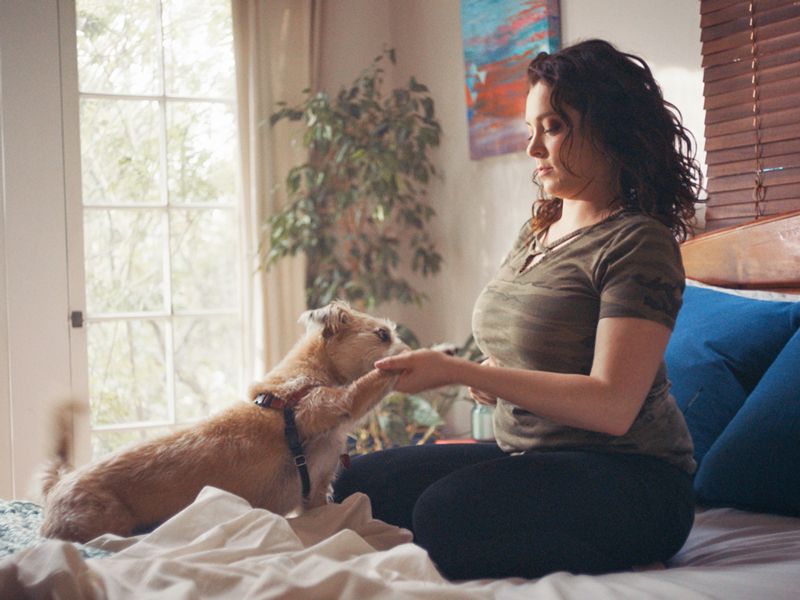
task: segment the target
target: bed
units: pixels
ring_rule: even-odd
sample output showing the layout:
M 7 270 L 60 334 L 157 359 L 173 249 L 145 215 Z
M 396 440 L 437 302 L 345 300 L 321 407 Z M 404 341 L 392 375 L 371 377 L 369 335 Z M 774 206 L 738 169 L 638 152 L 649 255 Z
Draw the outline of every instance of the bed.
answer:
M 408 532 L 372 519 L 367 497 L 356 494 L 340 505 L 329 505 L 290 519 L 251 507 L 242 499 L 213 487 L 204 489 L 193 504 L 149 534 L 124 539 L 104 535 L 85 547 L 36 537 L 37 506 L 6 502 L 2 507 L 29 528 L 18 546 L 7 545 L 7 555 L 0 559 L 0 598 L 287 598 L 562 599 L 794 599 L 800 597 L 800 421 L 800 212 L 700 236 L 682 245 L 688 279 L 684 305 L 666 355 L 674 394 L 692 431 L 700 465 L 694 482 L 699 502 L 694 527 L 684 547 L 668 563 L 599 576 L 582 576 L 561 572 L 536 580 L 509 579 L 450 582 L 443 579 L 422 549 L 414 545 Z M 6 523 L 0 523 L 0 536 L 9 531 Z

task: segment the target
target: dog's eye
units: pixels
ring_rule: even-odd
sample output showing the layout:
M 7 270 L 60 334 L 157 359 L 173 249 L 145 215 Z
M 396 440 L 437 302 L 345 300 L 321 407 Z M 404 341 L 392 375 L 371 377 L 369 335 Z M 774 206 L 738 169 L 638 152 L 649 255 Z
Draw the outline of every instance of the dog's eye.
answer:
M 389 342 L 391 338 L 391 335 L 388 329 L 384 328 L 379 328 L 374 331 L 375 335 L 379 338 L 381 342 Z

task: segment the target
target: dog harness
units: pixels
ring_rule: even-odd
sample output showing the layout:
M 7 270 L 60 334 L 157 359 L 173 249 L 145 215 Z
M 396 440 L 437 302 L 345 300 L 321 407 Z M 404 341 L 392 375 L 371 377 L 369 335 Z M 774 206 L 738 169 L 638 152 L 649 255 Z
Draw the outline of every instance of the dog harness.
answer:
M 286 400 L 271 392 L 261 393 L 255 397 L 254 402 L 260 408 L 282 410 L 284 419 L 284 434 L 301 479 L 303 503 L 307 502 L 310 494 L 310 481 L 306 458 L 296 425 L 294 407 L 299 399 L 312 386 L 307 386 L 294 393 Z

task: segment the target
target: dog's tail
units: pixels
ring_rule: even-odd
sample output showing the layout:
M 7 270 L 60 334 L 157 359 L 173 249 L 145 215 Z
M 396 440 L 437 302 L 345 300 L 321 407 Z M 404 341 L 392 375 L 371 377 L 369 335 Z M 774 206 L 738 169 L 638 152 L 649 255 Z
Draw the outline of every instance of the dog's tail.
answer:
M 84 405 L 74 400 L 69 400 L 62 403 L 57 409 L 54 420 L 54 429 L 55 449 L 54 456 L 44 467 L 41 474 L 41 489 L 43 497 L 47 497 L 50 491 L 64 475 L 73 469 L 73 453 L 74 443 L 73 420 L 75 415 L 86 411 Z

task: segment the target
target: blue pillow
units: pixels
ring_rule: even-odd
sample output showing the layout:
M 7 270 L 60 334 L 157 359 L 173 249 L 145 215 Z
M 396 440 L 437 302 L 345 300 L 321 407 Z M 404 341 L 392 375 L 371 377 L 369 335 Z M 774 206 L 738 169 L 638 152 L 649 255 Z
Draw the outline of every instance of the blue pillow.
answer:
M 665 355 L 673 394 L 684 415 L 695 445 L 695 459 L 699 465 L 714 442 L 733 418 L 775 358 L 800 325 L 800 302 L 781 302 L 752 299 L 701 287 L 687 286 L 683 303 Z
M 798 515 L 800 511 L 800 330 L 785 346 L 739 411 L 708 451 L 695 477 L 695 489 L 701 502 Z

